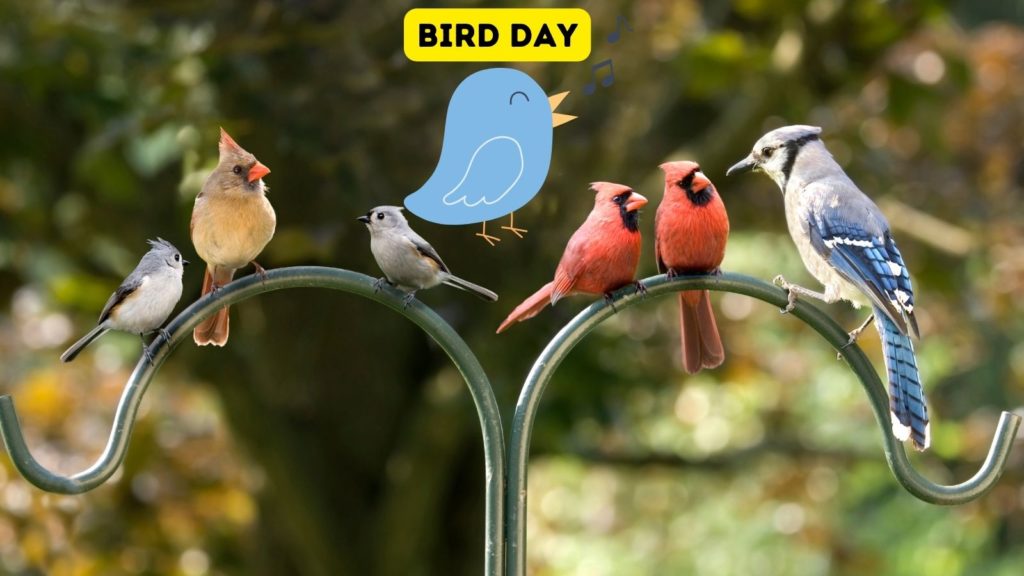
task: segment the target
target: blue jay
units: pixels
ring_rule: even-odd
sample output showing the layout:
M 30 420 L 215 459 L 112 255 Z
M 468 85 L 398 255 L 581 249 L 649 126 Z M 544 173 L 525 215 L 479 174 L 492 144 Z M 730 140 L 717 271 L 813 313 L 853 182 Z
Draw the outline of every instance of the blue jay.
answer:
M 910 335 L 920 336 L 914 313 L 914 298 L 908 271 L 892 237 L 888 222 L 876 205 L 855 185 L 829 153 L 820 138 L 821 128 L 794 124 L 774 130 L 759 138 L 749 155 L 728 169 L 727 175 L 752 170 L 764 172 L 776 182 L 783 194 L 788 228 L 807 270 L 826 287 L 822 294 L 787 282 L 780 275 L 774 280 L 789 292 L 789 302 L 783 312 L 792 311 L 798 296 L 812 297 L 828 303 L 846 300 L 859 308 L 866 296 L 874 312 L 864 323 L 850 334 L 849 346 L 873 318 L 881 339 L 890 387 L 890 406 L 893 434 L 900 440 L 912 439 L 915 449 L 924 450 L 930 445 L 930 428 L 924 396 Z

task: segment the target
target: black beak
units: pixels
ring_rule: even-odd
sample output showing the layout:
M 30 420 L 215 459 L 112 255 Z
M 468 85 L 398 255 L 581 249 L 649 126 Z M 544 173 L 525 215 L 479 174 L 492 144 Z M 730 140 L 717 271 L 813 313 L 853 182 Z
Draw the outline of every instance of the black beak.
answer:
M 726 171 L 726 176 L 729 176 L 733 174 L 737 174 L 749 171 L 756 167 L 757 163 L 749 154 L 747 157 L 735 164 Z
M 358 217 L 357 220 L 365 224 L 369 224 L 370 220 L 370 219 L 369 215 L 365 215 Z
M 183 266 L 187 266 L 191 263 L 189 261 L 183 258 L 182 257 L 182 262 Z

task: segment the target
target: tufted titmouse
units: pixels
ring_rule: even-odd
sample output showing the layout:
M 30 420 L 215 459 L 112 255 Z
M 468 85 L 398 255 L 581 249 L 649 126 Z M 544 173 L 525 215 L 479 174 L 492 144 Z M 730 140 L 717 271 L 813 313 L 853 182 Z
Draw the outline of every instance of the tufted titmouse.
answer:
M 144 335 L 159 330 L 179 300 L 182 293 L 183 266 L 188 264 L 174 246 L 165 240 L 159 238 L 148 242 L 152 247 L 142 258 L 137 266 L 110 297 L 102 311 L 96 327 L 66 350 L 60 357 L 63 362 L 70 362 L 90 343 L 110 330 L 115 330 L 138 334 L 142 339 L 144 352 L 148 360 L 152 360 Z
M 254 261 L 274 235 L 276 224 L 276 215 L 265 193 L 267 189 L 261 179 L 271 171 L 250 153 L 240 147 L 222 128 L 219 149 L 219 163 L 206 181 L 194 204 L 190 228 L 192 242 L 198 254 L 207 264 L 202 291 L 203 295 L 214 291 L 231 281 L 236 270 L 252 263 L 260 275 L 266 271 Z M 193 334 L 196 344 L 223 346 L 227 342 L 229 330 L 229 307 L 224 307 L 196 327 Z
M 487 289 L 452 275 L 432 246 L 409 227 L 400 207 L 392 206 L 378 206 L 357 219 L 366 225 L 371 235 L 371 252 L 385 276 L 377 281 L 377 289 L 385 281 L 408 293 L 404 300 L 407 307 L 417 291 L 444 284 L 469 291 L 488 301 L 497 301 L 498 295 Z

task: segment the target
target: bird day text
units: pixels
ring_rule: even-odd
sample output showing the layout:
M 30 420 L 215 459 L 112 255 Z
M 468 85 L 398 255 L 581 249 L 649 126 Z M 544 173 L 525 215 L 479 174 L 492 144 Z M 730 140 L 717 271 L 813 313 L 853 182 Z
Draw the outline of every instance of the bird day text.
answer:
M 461 61 L 494 62 L 554 61 L 570 62 L 586 60 L 591 50 L 591 22 L 589 14 L 581 9 L 552 8 L 548 9 L 413 9 L 406 13 L 404 24 L 404 47 L 406 55 L 411 61 Z

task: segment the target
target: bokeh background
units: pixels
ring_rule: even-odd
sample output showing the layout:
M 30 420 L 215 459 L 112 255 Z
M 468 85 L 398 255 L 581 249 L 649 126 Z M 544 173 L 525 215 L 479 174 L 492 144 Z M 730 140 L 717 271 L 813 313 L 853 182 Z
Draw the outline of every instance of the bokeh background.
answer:
M 697 159 L 721 190 L 734 225 L 725 268 L 767 279 L 778 273 L 810 285 L 785 230 L 780 194 L 765 176 L 723 176 L 765 130 L 787 123 L 819 124 L 835 157 L 887 213 L 915 282 L 922 333 L 918 354 L 934 417 L 934 447 L 913 461 L 939 482 L 965 479 L 984 457 L 999 410 L 1017 408 L 1024 395 L 1024 202 L 1024 8 L 1020 1 L 742 0 L 736 3 L 650 0 L 588 2 L 596 38 L 588 62 L 521 65 L 549 92 L 574 91 L 558 110 L 581 118 L 556 130 L 551 172 L 543 191 L 515 220 L 531 232 L 491 248 L 472 235 L 477 229 L 412 222 L 457 273 L 502 294 L 496 305 L 442 287 L 420 295 L 466 338 L 488 370 L 508 426 L 522 380 L 543 344 L 586 303 L 573 298 L 498 337 L 493 329 L 515 304 L 549 279 L 566 240 L 590 209 L 592 180 L 627 182 L 655 201 L 643 216 L 643 276 L 656 273 L 650 244 L 654 206 L 663 187 L 656 166 L 667 159 Z M 139 354 L 137 338 L 109 335 L 69 366 L 58 363 L 59 352 L 92 325 L 106 298 L 158 234 L 197 260 L 186 233 L 192 202 L 215 158 L 219 125 L 274 170 L 267 179 L 280 224 L 260 263 L 268 267 L 326 264 L 378 275 L 357 217 L 375 204 L 396 203 L 427 179 L 438 157 L 448 96 L 475 64 L 412 64 L 402 55 L 401 23 L 408 1 L 0 0 L 0 392 L 15 395 L 31 445 L 42 462 L 67 474 L 85 468 L 103 447 L 117 396 Z M 483 470 L 479 429 L 467 392 L 444 356 L 410 323 L 381 307 L 337 293 L 291 291 L 266 295 L 233 308 L 231 341 L 224 350 L 181 345 L 149 390 L 123 471 L 96 491 L 76 498 L 47 495 L 26 484 L 0 457 L 0 573 L 16 575 L 479 575 L 483 556 Z M 742 296 L 715 295 L 728 358 L 723 368 L 687 379 L 681 374 L 675 301 L 659 299 L 617 315 L 575 350 L 549 389 L 535 430 L 530 478 L 529 565 L 533 575 L 763 574 L 1020 575 L 1024 569 L 1024 451 L 1019 446 L 1003 479 L 987 498 L 955 509 L 926 505 L 901 490 L 886 468 L 877 427 L 861 388 L 834 352 L 797 321 Z M 584 96 L 590 65 L 613 57 L 615 84 Z M 182 308 L 199 294 L 202 264 L 188 268 Z M 851 328 L 864 317 L 844 304 L 826 310 Z M 604 40 L 622 14 L 634 28 L 613 46 Z M 881 363 L 873 330 L 860 344 Z M 546 6 L 554 3 L 521 1 L 486 6 Z

